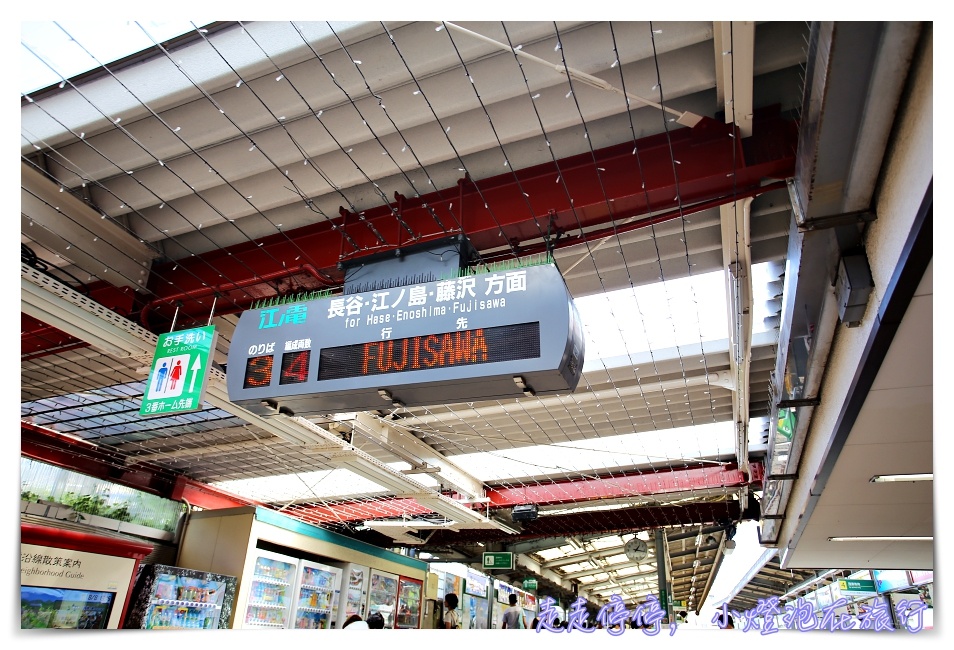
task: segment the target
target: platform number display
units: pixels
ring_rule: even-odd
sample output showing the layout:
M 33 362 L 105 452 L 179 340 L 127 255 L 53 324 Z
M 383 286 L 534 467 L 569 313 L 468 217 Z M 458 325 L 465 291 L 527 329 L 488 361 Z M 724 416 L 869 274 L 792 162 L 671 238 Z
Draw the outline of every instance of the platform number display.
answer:
M 271 385 L 274 357 L 271 355 L 251 357 L 247 360 L 244 381 L 244 388 L 250 388 L 265 387 Z

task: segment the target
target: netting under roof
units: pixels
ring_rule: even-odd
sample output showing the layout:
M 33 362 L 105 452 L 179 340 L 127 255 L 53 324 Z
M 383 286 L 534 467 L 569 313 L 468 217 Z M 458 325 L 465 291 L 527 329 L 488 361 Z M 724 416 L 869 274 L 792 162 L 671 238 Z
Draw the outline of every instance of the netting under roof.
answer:
M 238 23 L 167 48 L 155 36 L 141 67 L 115 70 L 106 62 L 86 80 L 58 67 L 64 85 L 24 99 L 23 164 L 55 188 L 25 220 L 23 240 L 38 261 L 78 290 L 104 282 L 145 290 L 125 314 L 155 333 L 211 320 L 221 332 L 216 360 L 221 368 L 238 311 L 256 300 L 299 291 L 341 288 L 335 267 L 315 260 L 376 254 L 403 236 L 472 235 L 482 259 L 515 259 L 549 245 L 583 319 L 587 337 L 584 375 L 576 391 L 563 395 L 394 409 L 366 414 L 406 445 L 366 433 L 351 416 L 330 413 L 308 419 L 408 479 L 405 494 L 339 466 L 317 445 L 294 444 L 267 427 L 211 405 L 193 414 L 144 419 L 138 415 L 144 373 L 135 359 L 118 360 L 72 343 L 24 318 L 23 332 L 39 340 L 42 351 L 22 358 L 21 418 L 117 451 L 116 465 L 141 464 L 176 472 L 308 521 L 351 533 L 371 520 L 443 518 L 427 504 L 432 492 L 463 500 L 446 476 L 417 471 L 434 465 L 423 453 L 452 462 L 507 505 L 466 504 L 477 512 L 498 517 L 522 496 L 541 503 L 541 516 L 521 530 L 525 537 L 608 534 L 709 523 L 738 517 L 740 484 L 733 473 L 739 434 L 732 422 L 741 394 L 748 395 L 748 445 L 757 455 L 768 410 L 768 378 L 774 366 L 771 292 L 759 293 L 778 279 L 790 218 L 785 189 L 770 189 L 752 202 L 753 242 L 743 241 L 741 202 L 723 216 L 715 204 L 694 210 L 682 195 L 693 161 L 670 154 L 678 126 L 671 113 L 578 83 L 578 79 L 518 62 L 519 50 L 603 74 L 611 84 L 659 101 L 704 106 L 705 96 L 657 64 L 656 46 L 700 58 L 699 68 L 712 68 L 710 23 L 597 23 L 568 21 L 470 24 L 513 50 L 503 54 L 481 46 L 462 31 L 426 23 Z M 741 247 L 751 252 L 753 350 L 742 388 L 734 357 L 732 267 Z M 517 218 L 497 207 L 490 187 L 474 186 L 489 215 L 477 233 L 462 223 L 458 181 L 511 183 L 523 201 Z M 333 245 L 309 247 L 301 230 L 351 218 L 351 228 L 377 209 L 389 220 L 366 221 L 372 244 L 335 222 Z M 410 227 L 391 202 L 424 195 L 434 202 L 427 225 Z M 664 201 L 646 188 L 650 161 L 681 172 Z M 438 531 L 428 539 L 503 540 L 509 534 L 496 529 Z M 71 195 L 79 205 L 43 219 L 58 194 Z M 566 202 L 558 228 L 536 200 Z M 627 193 L 608 183 L 615 161 L 624 161 Z M 597 175 L 584 186 L 574 184 L 569 160 Z M 803 27 L 769 25 L 765 34 L 800 36 Z M 673 486 L 649 477 L 643 487 L 631 482 L 639 474 L 675 476 Z M 742 171 L 743 159 L 731 159 L 725 178 Z M 75 45 L 93 47 L 88 38 L 67 29 Z M 548 164 L 545 182 L 528 176 Z

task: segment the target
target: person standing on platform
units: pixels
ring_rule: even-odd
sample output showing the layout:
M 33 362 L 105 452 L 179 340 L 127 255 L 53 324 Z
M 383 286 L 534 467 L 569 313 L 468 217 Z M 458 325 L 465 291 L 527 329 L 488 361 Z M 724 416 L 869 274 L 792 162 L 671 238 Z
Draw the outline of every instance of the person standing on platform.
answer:
M 517 595 L 513 593 L 509 595 L 509 607 L 504 611 L 502 619 L 502 629 L 526 629 L 526 624 L 523 612 L 521 608 L 517 606 Z
M 460 614 L 457 608 L 459 601 L 457 594 L 451 592 L 445 595 L 444 600 L 445 612 L 443 618 L 443 629 L 461 629 L 461 619 Z

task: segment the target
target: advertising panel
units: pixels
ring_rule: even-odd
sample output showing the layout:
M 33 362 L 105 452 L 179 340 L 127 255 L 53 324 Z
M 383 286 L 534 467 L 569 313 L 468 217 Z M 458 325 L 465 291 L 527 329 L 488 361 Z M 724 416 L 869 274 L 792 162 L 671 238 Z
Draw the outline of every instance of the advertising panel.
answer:
M 908 574 L 906 570 L 873 570 L 872 572 L 877 592 L 881 594 L 911 586 L 908 579 Z
M 488 590 L 489 578 L 484 574 L 478 572 L 472 569 L 468 569 L 468 572 L 465 587 L 465 593 L 482 598 L 486 598 Z

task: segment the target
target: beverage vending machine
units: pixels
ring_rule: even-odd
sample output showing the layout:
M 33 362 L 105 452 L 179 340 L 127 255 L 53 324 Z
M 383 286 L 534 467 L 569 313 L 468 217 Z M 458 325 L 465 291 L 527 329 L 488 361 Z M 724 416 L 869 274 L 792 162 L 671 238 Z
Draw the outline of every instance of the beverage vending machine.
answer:
M 370 574 L 370 583 L 368 595 L 367 617 L 376 612 L 381 613 L 384 618 L 386 628 L 395 628 L 396 605 L 398 590 L 398 575 L 371 569 Z
M 295 593 L 297 594 L 295 614 L 288 627 L 300 629 L 330 629 L 336 625 L 339 605 L 341 584 L 341 569 L 304 560 L 300 560 L 297 577 Z
M 252 575 L 242 579 L 249 587 L 243 616 L 236 618 L 236 627 L 264 629 L 286 628 L 291 620 L 291 609 L 294 597 L 294 586 L 298 575 L 299 559 L 263 550 L 257 550 Z
M 124 628 L 153 629 L 227 629 L 231 616 L 237 581 L 236 577 L 164 565 L 153 564 L 142 566 L 132 593 Z
M 366 618 L 366 610 L 368 598 L 368 590 L 370 582 L 370 571 L 369 567 L 351 563 L 343 563 L 336 566 L 341 570 L 340 587 L 340 602 L 337 615 L 336 628 L 341 629 L 347 618 L 354 614 L 358 614 L 362 619 Z

